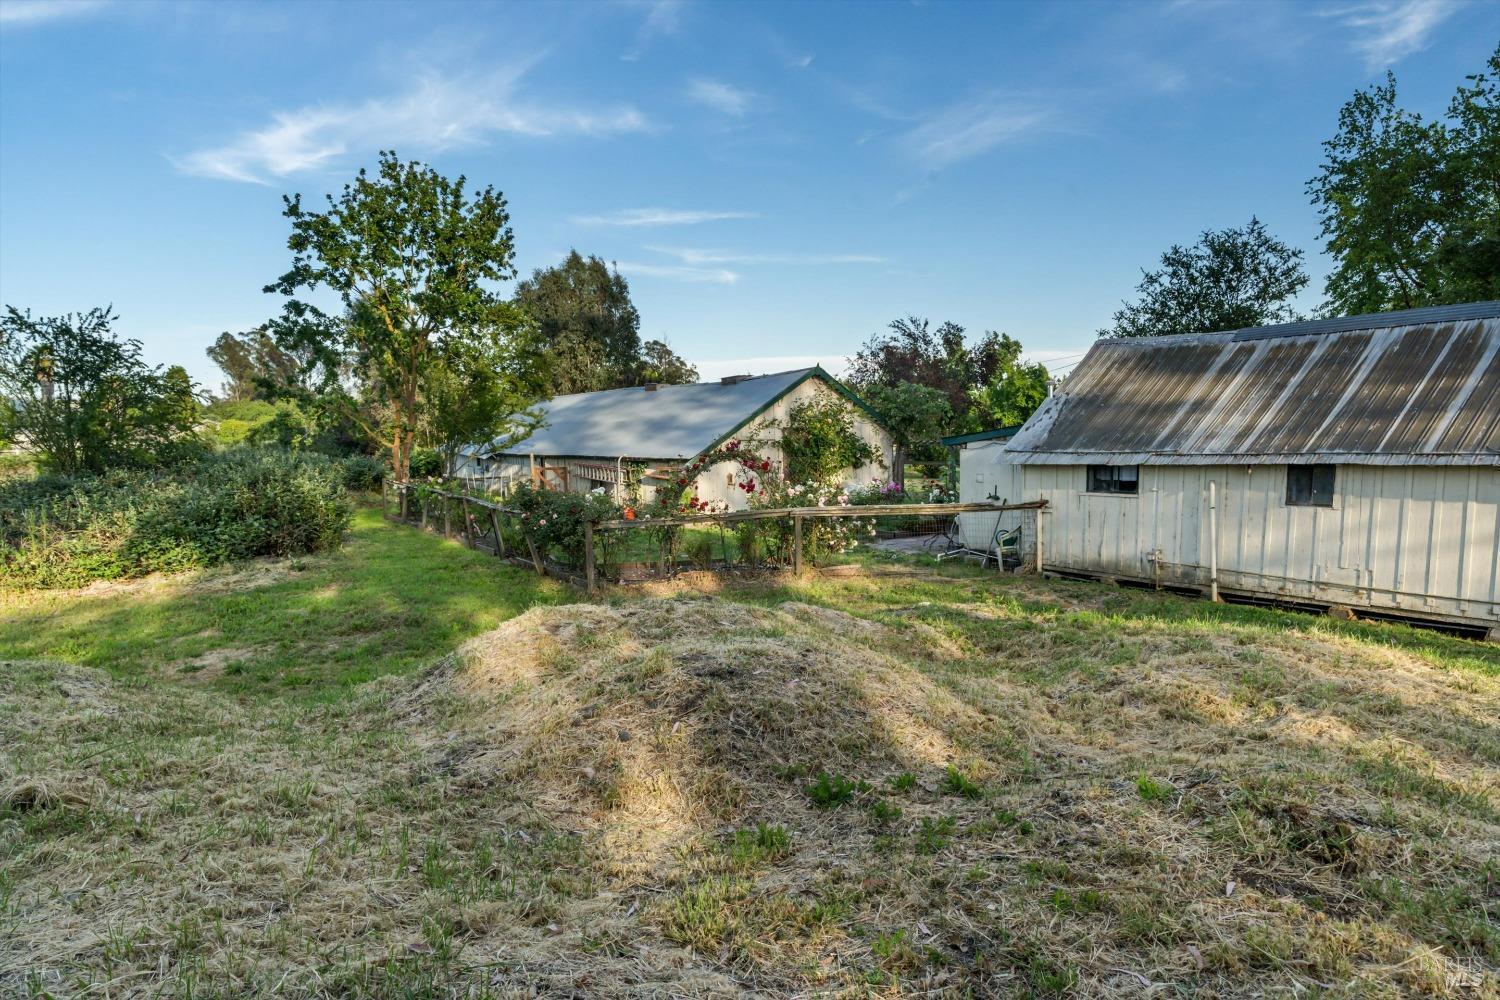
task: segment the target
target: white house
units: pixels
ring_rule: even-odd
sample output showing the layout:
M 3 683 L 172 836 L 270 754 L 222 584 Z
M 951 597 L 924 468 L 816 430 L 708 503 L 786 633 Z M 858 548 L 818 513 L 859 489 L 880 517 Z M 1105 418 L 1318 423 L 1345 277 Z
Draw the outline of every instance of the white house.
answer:
M 730 376 L 716 382 L 681 385 L 650 385 L 560 396 L 538 405 L 544 425 L 528 439 L 501 452 L 484 445 L 462 448 L 457 473 L 502 492 L 519 482 L 531 481 L 554 488 L 582 491 L 603 487 L 624 497 L 631 477 L 639 474 L 643 497 L 648 499 L 658 484 L 673 483 L 682 465 L 735 439 L 756 441 L 765 456 L 779 462 L 778 429 L 798 403 L 819 398 L 845 400 L 851 404 L 854 431 L 875 449 L 878 459 L 869 466 L 847 470 L 846 479 L 849 484 L 863 483 L 882 475 L 892 459 L 892 440 L 873 412 L 857 395 L 818 366 L 763 376 Z M 746 505 L 746 497 L 735 485 L 738 468 L 734 463 L 719 463 L 703 470 L 697 480 L 698 497 L 740 509 Z
M 1098 341 L 1068 380 L 1004 446 L 963 452 L 960 499 L 1048 500 L 1038 533 L 1044 570 L 1223 595 L 1226 599 L 1346 607 L 1363 616 L 1427 619 L 1500 634 L 1500 301 L 1206 334 Z

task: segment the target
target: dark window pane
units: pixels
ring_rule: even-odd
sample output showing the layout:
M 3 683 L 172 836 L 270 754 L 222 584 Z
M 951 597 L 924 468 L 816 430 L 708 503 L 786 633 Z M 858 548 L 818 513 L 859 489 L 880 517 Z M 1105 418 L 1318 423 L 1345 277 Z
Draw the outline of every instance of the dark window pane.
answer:
M 1092 465 L 1087 468 L 1087 491 L 1097 493 L 1113 493 L 1136 494 L 1138 490 L 1138 466 L 1114 466 Z
M 1329 507 L 1333 506 L 1336 477 L 1336 466 L 1329 464 L 1288 466 L 1286 504 L 1297 506 L 1316 506 Z

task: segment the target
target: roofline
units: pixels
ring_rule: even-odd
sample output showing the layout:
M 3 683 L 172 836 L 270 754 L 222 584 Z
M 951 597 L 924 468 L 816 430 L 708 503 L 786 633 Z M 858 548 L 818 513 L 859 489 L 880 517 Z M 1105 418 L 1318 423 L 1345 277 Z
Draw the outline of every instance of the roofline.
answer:
M 1013 437 L 1024 424 L 1015 424 L 974 433 L 940 438 L 939 440 L 942 445 L 951 447 L 973 442 Z
M 869 404 L 819 365 L 815 365 L 762 405 L 699 453 L 704 454 L 715 450 L 727 442 L 784 397 L 812 378 L 818 377 L 838 394 L 864 412 L 876 426 L 888 434 L 893 433 L 884 420 Z M 777 374 L 792 374 L 798 368 Z
M 1188 331 L 1151 337 L 1103 337 L 1096 339 L 1096 346 L 1148 348 L 1181 341 L 1185 338 L 1238 342 L 1297 336 L 1321 335 L 1427 324 L 1457 322 L 1500 318 L 1500 299 L 1471 303 L 1425 307 L 1344 317 L 1304 320 L 1283 324 L 1216 331 Z

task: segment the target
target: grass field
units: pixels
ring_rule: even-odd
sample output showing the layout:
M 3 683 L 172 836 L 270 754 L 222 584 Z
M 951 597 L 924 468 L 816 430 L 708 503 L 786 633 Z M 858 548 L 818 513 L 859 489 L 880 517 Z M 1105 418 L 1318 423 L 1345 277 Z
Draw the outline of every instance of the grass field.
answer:
M 333 555 L 76 592 L 9 597 L 0 618 L 0 994 L 44 996 L 898 996 L 1496 996 L 1500 953 L 1500 648 L 1430 633 L 1198 602 L 1150 593 L 875 560 L 868 575 L 736 584 L 711 595 L 661 586 L 580 604 L 572 591 L 363 510 L 349 546 Z

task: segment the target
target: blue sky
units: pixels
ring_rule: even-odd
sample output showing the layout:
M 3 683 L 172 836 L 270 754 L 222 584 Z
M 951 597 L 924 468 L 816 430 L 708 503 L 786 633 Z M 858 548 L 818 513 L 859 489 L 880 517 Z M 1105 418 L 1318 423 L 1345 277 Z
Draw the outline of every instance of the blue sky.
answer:
M 709 376 L 840 361 L 894 317 L 910 313 L 1008 332 L 1058 368 L 1070 364 L 1167 245 L 1259 215 L 1276 235 L 1306 250 L 1314 280 L 1303 307 L 1314 307 L 1326 268 L 1305 186 L 1349 94 L 1395 70 L 1407 107 L 1439 115 L 1465 73 L 1478 72 L 1500 37 L 1500 4 L 1439 1 L 1137 4 L 755 3 L 187 3 L 0 0 L 0 301 L 49 314 L 113 302 L 124 334 L 142 339 L 153 361 L 182 364 L 207 385 L 220 379 L 202 352 L 220 331 L 250 329 L 278 309 L 259 289 L 288 266 L 281 194 L 333 192 L 383 147 L 502 189 L 510 203 L 522 274 L 576 249 L 616 261 L 629 280 L 646 336 L 665 339 Z

